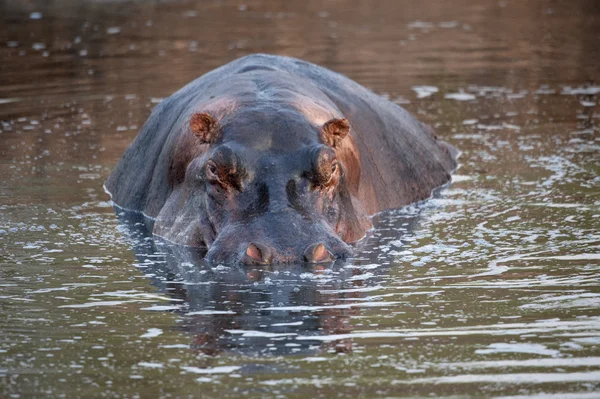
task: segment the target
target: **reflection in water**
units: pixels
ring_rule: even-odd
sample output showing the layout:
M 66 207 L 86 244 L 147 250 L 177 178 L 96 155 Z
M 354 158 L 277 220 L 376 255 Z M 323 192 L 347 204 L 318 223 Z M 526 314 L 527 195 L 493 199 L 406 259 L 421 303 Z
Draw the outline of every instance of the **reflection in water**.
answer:
M 124 233 L 128 236 L 136 257 L 136 265 L 160 291 L 174 300 L 174 305 L 158 305 L 150 310 L 171 310 L 183 316 L 185 321 L 180 328 L 193 336 L 191 348 L 208 355 L 216 355 L 225 350 L 247 355 L 287 355 L 326 352 L 331 348 L 336 352 L 348 352 L 352 350 L 352 340 L 348 338 L 338 339 L 310 339 L 316 335 L 332 336 L 351 333 L 350 317 L 358 315 L 358 309 L 363 306 L 377 306 L 372 302 L 359 302 L 365 300 L 363 270 L 359 264 L 336 262 L 329 265 L 296 264 L 291 265 L 239 266 L 210 265 L 204 260 L 205 250 L 170 244 L 151 234 L 152 221 L 140 214 L 115 208 Z M 406 225 L 414 225 L 418 213 L 395 221 Z M 378 284 L 377 274 L 369 273 L 369 285 Z M 384 275 L 389 269 L 380 266 L 375 273 Z

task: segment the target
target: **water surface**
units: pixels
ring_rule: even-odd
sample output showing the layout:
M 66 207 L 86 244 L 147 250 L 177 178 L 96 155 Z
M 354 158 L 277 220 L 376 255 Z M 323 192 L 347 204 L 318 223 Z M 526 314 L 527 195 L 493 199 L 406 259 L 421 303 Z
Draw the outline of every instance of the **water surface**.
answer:
M 262 1 L 144 2 L 59 0 L 52 2 L 0 2 L 0 378 L 0 397 L 425 397 L 600 398 L 600 84 L 600 5 L 593 1 L 405 1 L 318 1 L 298 2 Z M 411 111 L 463 152 L 452 184 L 421 204 L 375 216 L 376 227 L 350 262 L 323 269 L 297 266 L 256 270 L 203 264 L 200 254 L 153 240 L 141 218 L 114 211 L 101 185 L 156 104 L 192 79 L 239 56 L 256 52 L 296 56 L 339 71 Z

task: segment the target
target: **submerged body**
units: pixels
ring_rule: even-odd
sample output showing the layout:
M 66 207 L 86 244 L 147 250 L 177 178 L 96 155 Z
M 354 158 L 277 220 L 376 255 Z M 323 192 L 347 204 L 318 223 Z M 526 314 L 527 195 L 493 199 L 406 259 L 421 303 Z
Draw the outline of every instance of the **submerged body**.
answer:
M 106 182 L 106 188 L 117 205 L 155 218 L 154 233 L 178 244 L 207 248 L 209 261 L 224 263 L 324 262 L 348 256 L 351 252 L 350 244 L 360 239 L 371 226 L 369 216 L 382 210 L 400 207 L 429 197 L 433 189 L 449 181 L 455 165 L 455 149 L 437 139 L 429 127 L 419 122 L 406 111 L 347 78 L 324 68 L 293 58 L 264 55 L 252 55 L 234 61 L 195 80 L 159 104 Z

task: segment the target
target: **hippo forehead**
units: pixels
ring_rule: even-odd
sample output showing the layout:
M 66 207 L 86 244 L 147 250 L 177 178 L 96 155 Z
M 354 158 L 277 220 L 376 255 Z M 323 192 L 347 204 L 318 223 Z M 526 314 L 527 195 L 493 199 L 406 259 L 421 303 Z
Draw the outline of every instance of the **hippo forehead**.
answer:
M 282 179 L 289 180 L 298 177 L 311 168 L 311 157 L 313 145 L 304 145 L 284 151 L 280 151 L 273 147 L 266 150 L 253 146 L 249 146 L 245 143 L 229 142 L 226 144 L 234 151 L 242 166 L 246 171 L 251 180 L 256 181 L 268 182 Z
M 316 140 L 318 128 L 333 118 L 344 118 L 335 105 L 317 86 L 309 82 L 300 83 L 290 74 L 275 70 L 265 74 L 263 69 L 246 69 L 222 82 L 221 93 L 217 94 L 211 92 L 205 93 L 211 98 L 200 106 L 199 112 L 208 112 L 222 122 L 221 126 L 224 131 L 224 140 L 233 140 L 246 146 L 264 150 L 279 147 L 281 151 L 292 150 L 296 147 Z
M 318 133 L 319 127 L 294 108 L 287 108 L 264 105 L 262 107 L 244 110 L 235 114 L 222 126 L 223 134 L 223 143 L 235 143 L 236 147 L 252 150 L 258 154 L 262 153 L 268 155 L 291 153 L 295 152 L 302 148 L 319 143 Z

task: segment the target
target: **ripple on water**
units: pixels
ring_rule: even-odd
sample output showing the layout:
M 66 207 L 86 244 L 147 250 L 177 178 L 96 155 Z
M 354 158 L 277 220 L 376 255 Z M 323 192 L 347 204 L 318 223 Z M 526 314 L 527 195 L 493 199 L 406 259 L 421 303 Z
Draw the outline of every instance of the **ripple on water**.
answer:
M 4 84 L 0 89 L 0 198 L 0 397 L 152 396 L 263 397 L 412 397 L 595 398 L 600 396 L 600 251 L 599 86 L 588 81 L 599 64 L 597 12 L 585 2 L 555 3 L 541 14 L 535 2 L 502 2 L 463 9 L 460 4 L 409 2 L 401 10 L 396 3 L 356 3 L 351 13 L 327 2 L 299 7 L 291 3 L 283 13 L 271 4 L 103 2 L 102 7 L 58 1 L 36 11 L 12 2 L 0 19 L 8 27 L 0 32 Z M 423 203 L 375 215 L 373 229 L 350 262 L 322 269 L 296 265 L 274 270 L 205 265 L 200 252 L 165 245 L 147 234 L 147 221 L 111 209 L 101 185 L 154 106 L 190 79 L 235 57 L 255 51 L 289 54 L 309 59 L 343 72 L 404 107 L 435 128 L 437 134 L 461 150 L 460 165 L 450 184 Z

